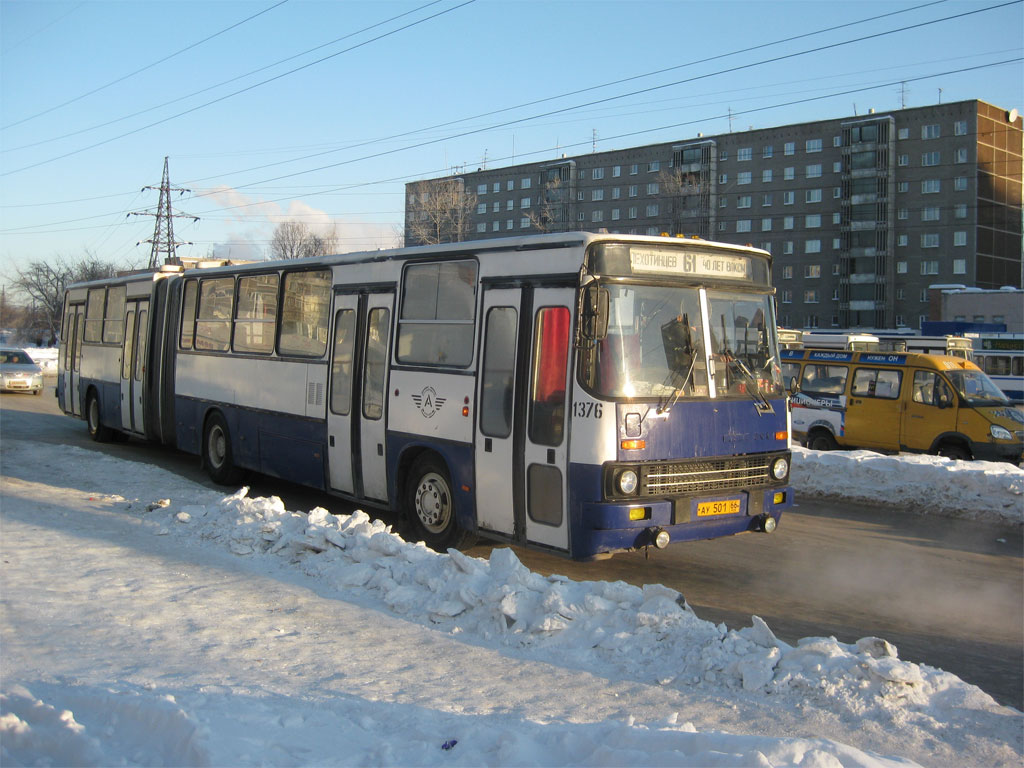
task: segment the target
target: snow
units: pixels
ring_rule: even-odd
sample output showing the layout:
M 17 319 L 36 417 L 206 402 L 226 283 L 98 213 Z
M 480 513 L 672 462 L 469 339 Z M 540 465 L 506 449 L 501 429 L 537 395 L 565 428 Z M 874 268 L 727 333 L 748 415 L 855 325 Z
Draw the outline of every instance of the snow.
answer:
M 7 439 L 1 443 L 3 600 L 0 604 L 0 765 L 23 765 L 619 765 L 769 766 L 1020 765 L 1024 716 L 943 670 L 899 660 L 897 649 L 880 637 L 845 644 L 830 637 L 807 637 L 792 645 L 780 641 L 759 617 L 737 632 L 698 618 L 678 592 L 660 585 L 633 586 L 620 582 L 581 582 L 533 573 L 509 549 L 497 548 L 487 561 L 406 542 L 368 515 L 288 510 L 278 498 L 252 498 L 244 488 L 228 497 L 160 469 L 85 450 Z M 1005 465 L 795 449 L 793 482 L 800 493 L 822 493 L 822 478 L 852 497 L 896 501 L 938 489 L 921 510 L 1021 520 L 1024 471 Z

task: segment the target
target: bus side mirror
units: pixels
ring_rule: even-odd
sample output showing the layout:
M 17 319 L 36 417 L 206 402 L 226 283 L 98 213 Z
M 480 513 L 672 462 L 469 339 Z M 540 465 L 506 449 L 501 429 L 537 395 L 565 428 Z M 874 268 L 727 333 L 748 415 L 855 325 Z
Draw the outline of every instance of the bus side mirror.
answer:
M 593 284 L 584 290 L 582 313 L 582 338 L 592 341 L 601 341 L 608 335 L 610 294 L 607 289 Z

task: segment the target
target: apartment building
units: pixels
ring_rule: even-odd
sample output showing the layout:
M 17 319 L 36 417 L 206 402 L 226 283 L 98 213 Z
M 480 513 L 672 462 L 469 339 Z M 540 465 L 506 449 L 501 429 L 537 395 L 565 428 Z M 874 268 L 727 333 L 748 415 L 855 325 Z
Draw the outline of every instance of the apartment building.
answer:
M 1022 285 L 1022 119 L 1017 113 L 975 100 L 724 134 L 489 169 L 406 185 L 406 244 L 491 238 L 543 231 L 593 230 L 639 234 L 680 234 L 762 247 L 773 254 L 780 324 L 799 328 L 856 327 L 884 328 L 915 327 L 928 318 L 928 285 L 955 283 L 982 288 Z

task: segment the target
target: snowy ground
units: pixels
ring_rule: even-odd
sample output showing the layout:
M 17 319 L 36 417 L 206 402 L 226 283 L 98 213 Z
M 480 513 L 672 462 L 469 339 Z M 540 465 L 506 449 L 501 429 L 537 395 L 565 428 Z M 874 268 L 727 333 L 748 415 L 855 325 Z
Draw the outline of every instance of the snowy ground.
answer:
M 0 603 L 0 765 L 635 765 L 758 766 L 1021 765 L 1024 716 L 949 673 L 903 661 L 884 639 L 866 638 L 852 645 L 816 636 L 788 646 L 755 616 L 748 628 L 735 632 L 696 617 L 677 592 L 658 585 L 637 588 L 621 582 L 578 582 L 530 573 L 508 549 L 495 549 L 488 561 L 435 552 L 403 541 L 368 516 L 288 511 L 278 499 L 249 498 L 244 490 L 227 497 L 156 468 L 81 450 L 6 439 L 0 445 L 2 596 Z M 821 454 L 797 450 L 793 481 L 802 492 L 819 492 L 825 474 L 831 489 L 894 500 L 938 490 L 926 511 L 1023 519 L 1024 471 L 1005 465 L 884 457 L 864 452 Z

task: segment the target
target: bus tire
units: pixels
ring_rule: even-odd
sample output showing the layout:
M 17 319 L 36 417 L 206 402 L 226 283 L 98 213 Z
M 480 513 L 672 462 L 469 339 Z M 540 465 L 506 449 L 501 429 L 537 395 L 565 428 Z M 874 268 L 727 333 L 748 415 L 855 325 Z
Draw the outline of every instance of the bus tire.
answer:
M 971 452 L 960 443 L 947 442 L 941 444 L 936 451 L 936 455 L 954 460 L 959 460 L 968 461 L 972 459 Z
M 99 398 L 94 390 L 90 390 L 87 396 L 86 407 L 86 418 L 88 431 L 92 440 L 98 442 L 109 442 L 113 436 L 113 430 L 109 427 L 102 424 Z
M 213 412 L 207 419 L 204 430 L 203 445 L 203 462 L 210 477 L 214 482 L 223 485 L 235 485 L 242 479 L 242 472 L 233 462 L 230 433 L 224 417 L 218 412 Z
M 809 436 L 807 447 L 813 450 L 820 451 L 828 451 L 835 450 L 839 447 L 833 436 L 829 433 L 825 431 L 818 431 Z
M 460 549 L 470 546 L 476 537 L 460 528 L 457 522 L 455 500 L 449 473 L 444 462 L 434 454 L 426 453 L 417 458 L 410 469 L 405 486 L 405 512 L 416 535 L 435 551 L 443 552 L 450 548 Z

